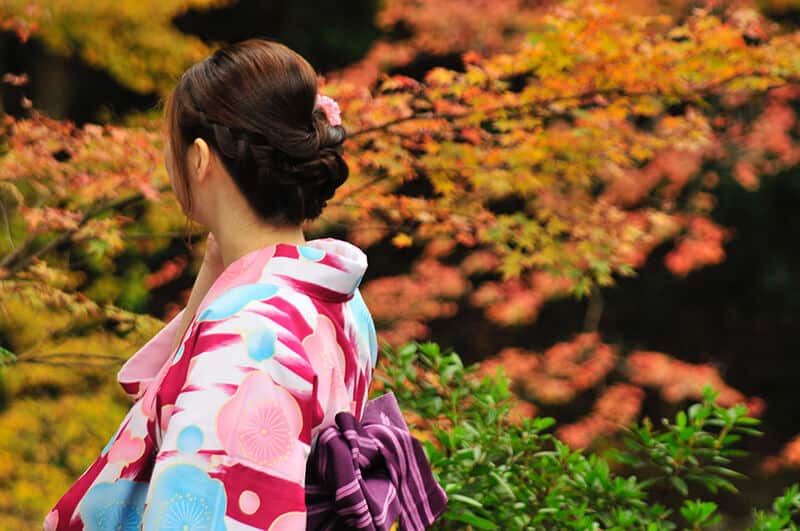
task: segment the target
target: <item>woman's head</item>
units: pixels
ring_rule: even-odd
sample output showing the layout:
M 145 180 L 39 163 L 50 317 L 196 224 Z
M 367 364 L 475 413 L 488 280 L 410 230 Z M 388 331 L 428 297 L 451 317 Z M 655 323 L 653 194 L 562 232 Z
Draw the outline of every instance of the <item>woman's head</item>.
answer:
M 220 49 L 186 71 L 165 103 L 165 122 L 167 134 L 167 166 L 173 186 L 184 209 L 189 215 L 202 211 L 192 203 L 199 198 L 191 189 L 191 172 L 196 166 L 188 161 L 202 151 L 218 159 L 253 212 L 263 221 L 280 225 L 296 225 L 319 216 L 326 202 L 347 178 L 348 168 L 342 157 L 342 146 L 346 133 L 342 127 L 330 125 L 322 109 L 315 106 L 317 94 L 317 76 L 312 66 L 301 56 L 284 45 L 273 41 L 252 39 Z

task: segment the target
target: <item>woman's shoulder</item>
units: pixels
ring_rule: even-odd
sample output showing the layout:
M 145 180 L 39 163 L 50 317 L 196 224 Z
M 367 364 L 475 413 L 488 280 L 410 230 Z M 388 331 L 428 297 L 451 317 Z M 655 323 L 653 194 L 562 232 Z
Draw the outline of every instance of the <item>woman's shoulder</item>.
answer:
M 207 301 L 202 302 L 192 324 L 204 330 L 246 326 L 257 327 L 270 326 L 279 328 L 285 333 L 293 334 L 301 341 L 313 333 L 321 320 L 332 321 L 335 327 L 355 328 L 356 334 L 365 338 L 371 343 L 376 343 L 374 321 L 357 286 L 345 297 L 340 300 L 329 300 L 314 293 L 282 281 L 271 282 L 268 278 L 255 282 L 231 286 Z
M 257 282 L 231 287 L 199 309 L 195 319 L 197 325 L 207 330 L 221 326 L 252 326 L 256 327 L 268 325 L 284 328 L 288 332 L 295 333 L 302 337 L 305 327 L 303 321 L 312 322 L 319 312 L 319 308 L 307 294 L 277 283 Z
M 236 286 L 226 291 L 199 311 L 192 326 L 194 339 L 189 339 L 193 356 L 201 356 L 210 352 L 225 349 L 231 351 L 223 358 L 230 361 L 235 357 L 244 357 L 239 361 L 258 368 L 265 361 L 287 365 L 299 370 L 306 359 L 304 341 L 313 331 L 313 325 L 318 319 L 319 311 L 309 296 L 288 287 L 264 282 Z
M 286 285 L 259 282 L 231 287 L 200 310 L 191 326 L 191 337 L 187 339 L 190 356 L 200 358 L 195 363 L 199 367 L 204 365 L 231 364 L 259 369 L 266 363 L 274 369 L 280 366 L 310 382 L 316 374 L 328 374 L 335 367 L 344 381 L 355 378 L 357 372 L 367 371 L 375 365 L 378 347 L 374 323 L 358 289 L 344 305 L 322 300 Z M 223 350 L 225 355 L 208 355 Z

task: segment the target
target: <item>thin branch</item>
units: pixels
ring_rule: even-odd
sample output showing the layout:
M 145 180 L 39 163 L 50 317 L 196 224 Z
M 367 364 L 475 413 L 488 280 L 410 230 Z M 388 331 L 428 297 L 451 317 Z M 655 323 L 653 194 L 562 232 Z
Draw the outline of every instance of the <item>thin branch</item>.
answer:
M 359 193 L 373 185 L 383 180 L 387 179 L 391 175 L 387 174 L 383 174 L 370 179 L 356 188 L 349 191 L 340 197 L 338 197 L 336 201 L 332 201 L 328 204 L 335 204 L 340 203 L 344 200 Z
M 8 364 L 28 363 L 35 364 L 48 365 L 58 367 L 87 367 L 102 368 L 115 366 L 125 362 L 128 358 L 118 356 L 80 352 L 58 352 L 38 355 L 30 355 L 30 354 L 18 356 Z
M 30 234 L 24 241 L 11 252 L 5 256 L 0 260 L 0 267 L 5 267 L 13 261 L 29 247 L 30 247 L 37 236 L 34 234 Z
M 12 250 L 16 250 L 16 245 L 12 237 L 11 233 L 11 229 L 7 212 L 4 202 L 0 201 L 0 210 L 2 210 L 2 213 L 6 235 L 7 238 L 11 246 Z
M 31 358 L 25 359 L 18 359 L 13 362 L 14 364 L 19 363 L 26 363 L 46 365 L 57 367 L 77 367 L 100 368 L 104 368 L 116 366 L 118 363 L 109 361 L 107 362 L 95 363 L 75 361 L 65 362 L 53 361 L 45 359 Z M 124 361 L 123 359 L 118 361 Z
M 604 300 L 600 289 L 596 287 L 592 290 L 588 300 L 587 310 L 584 321 L 584 331 L 589 332 L 596 332 L 598 331 L 604 308 Z
M 44 359 L 50 359 L 62 357 L 70 357 L 91 358 L 111 360 L 124 360 L 125 358 L 119 356 L 99 354 L 76 352 L 55 352 L 57 353 L 52 353 L 36 355 L 26 355 L 18 356 L 16 359 L 22 361 Z
M 137 193 L 126 197 L 113 200 L 97 206 L 85 213 L 75 228 L 65 230 L 40 248 L 28 255 L 23 254 L 31 249 L 34 238 L 30 237 L 25 243 L 12 258 L 7 257 L 1 262 L 0 266 L 8 266 L 9 276 L 12 276 L 26 267 L 35 259 L 39 258 L 48 252 L 69 241 L 76 232 L 93 218 L 109 210 L 123 208 L 144 199 L 144 194 Z M 170 190 L 170 185 L 165 185 L 159 188 L 161 192 Z M 22 257 L 17 259 L 17 255 Z
M 471 109 L 461 113 L 448 113 L 436 114 L 428 111 L 394 119 L 382 124 L 359 130 L 349 134 L 348 139 L 380 131 L 385 131 L 395 125 L 411 121 L 427 119 L 443 119 L 449 121 L 453 121 L 470 116 L 476 112 L 482 112 L 486 114 L 491 114 L 497 112 L 523 110 L 533 107 L 541 107 L 562 101 L 574 99 L 592 99 L 598 96 L 610 96 L 614 95 L 627 97 L 648 96 L 664 96 L 668 94 L 656 91 L 625 92 L 620 88 L 609 88 L 611 89 L 595 90 L 581 93 L 538 100 L 515 105 L 499 106 L 482 110 Z M 686 96 L 708 92 L 738 78 L 753 76 L 760 73 L 748 72 L 734 74 L 699 88 L 677 95 Z M 800 78 L 785 77 L 783 83 L 766 87 L 763 92 L 800 81 Z

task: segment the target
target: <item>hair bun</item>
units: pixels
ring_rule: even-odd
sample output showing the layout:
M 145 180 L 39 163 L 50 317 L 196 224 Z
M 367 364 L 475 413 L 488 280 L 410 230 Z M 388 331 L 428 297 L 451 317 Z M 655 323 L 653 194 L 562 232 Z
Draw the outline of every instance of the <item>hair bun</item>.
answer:
M 349 173 L 348 165 L 343 157 L 343 143 L 346 137 L 346 130 L 341 126 L 331 126 L 324 113 L 318 109 L 314 110 L 314 127 L 319 143 L 318 155 L 310 160 L 298 163 L 292 168 L 293 180 L 302 190 L 304 215 L 308 218 L 315 218 L 321 213 L 329 199 L 333 197 L 337 188 L 345 182 Z
M 220 48 L 205 60 L 191 67 L 182 77 L 169 99 L 166 110 L 170 129 L 172 154 L 175 161 L 185 160 L 188 148 L 195 138 L 204 138 L 219 155 L 226 169 L 251 208 L 263 219 L 271 222 L 296 224 L 319 216 L 327 202 L 348 176 L 348 168 L 343 156 L 343 144 L 347 133 L 341 125 L 331 126 L 323 107 L 316 105 L 318 82 L 315 69 L 301 56 L 281 43 L 260 39 L 251 39 Z M 180 180 L 190 199 L 185 164 L 179 164 Z
M 343 144 L 346 137 L 346 130 L 341 126 L 331 126 L 322 108 L 316 107 L 313 112 L 313 124 L 319 147 L 317 156 L 306 162 L 300 163 L 295 167 L 303 187 L 313 194 L 306 194 L 305 208 L 306 214 L 310 217 L 315 217 L 319 215 L 327 202 L 335 193 L 336 189 L 346 181 L 349 173 L 348 166 L 343 157 Z M 311 201 L 311 196 L 316 199 Z

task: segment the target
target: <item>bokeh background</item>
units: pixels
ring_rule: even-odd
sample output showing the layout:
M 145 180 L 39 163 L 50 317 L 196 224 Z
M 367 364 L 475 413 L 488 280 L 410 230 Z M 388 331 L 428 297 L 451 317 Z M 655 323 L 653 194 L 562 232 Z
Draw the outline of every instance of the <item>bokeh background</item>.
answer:
M 31 529 L 102 448 L 130 405 L 114 379 L 119 366 L 186 302 L 202 252 L 202 227 L 189 229 L 194 246 L 187 246 L 184 221 L 163 172 L 160 103 L 185 68 L 223 44 L 251 37 L 275 38 L 303 54 L 320 72 L 321 91 L 339 100 L 350 136 L 346 149 L 352 175 L 308 234 L 347 238 L 367 250 L 370 266 L 361 288 L 385 344 L 430 339 L 456 350 L 488 375 L 501 365 L 512 380 L 522 416 L 549 415 L 558 419 L 557 435 L 574 449 L 612 446 L 621 428 L 644 416 L 672 415 L 711 383 L 725 406 L 745 402 L 751 415 L 763 418 L 764 436 L 747 444 L 751 454 L 741 465 L 752 479 L 740 487 L 749 502 L 766 504 L 792 480 L 800 466 L 800 422 L 796 417 L 800 312 L 800 126 L 796 117 L 800 98 L 800 4 L 791 0 L 734 1 L 354 0 L 346 2 L 235 0 L 0 0 L 0 354 L 0 529 Z M 725 493 L 716 498 L 733 518 L 744 517 L 744 507 Z

